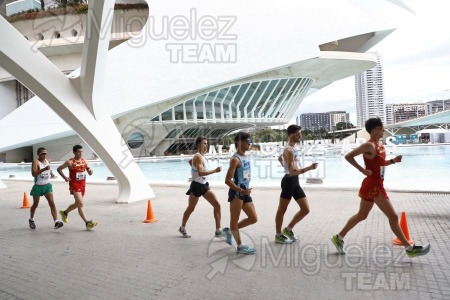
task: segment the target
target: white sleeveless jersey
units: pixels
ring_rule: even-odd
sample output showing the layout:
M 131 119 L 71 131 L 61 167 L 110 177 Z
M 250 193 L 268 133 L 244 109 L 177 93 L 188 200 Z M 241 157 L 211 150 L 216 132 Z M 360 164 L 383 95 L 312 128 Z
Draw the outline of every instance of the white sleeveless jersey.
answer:
M 191 171 L 191 175 L 192 181 L 198 182 L 199 183 L 204 184 L 207 182 L 206 177 L 207 176 L 199 176 L 197 168 L 193 165 L 192 166 Z M 204 172 L 209 170 L 207 162 L 204 156 L 198 153 L 195 155 L 200 155 L 202 159 L 204 169 L 203 167 Z
M 47 170 L 36 176 L 35 177 L 35 184 L 38 185 L 45 185 L 49 183 L 50 183 L 50 170 Z M 41 169 L 46 168 L 49 164 L 49 163 L 46 159 L 44 163 L 43 163 L 38 160 L 37 161 L 39 165 L 39 169 Z

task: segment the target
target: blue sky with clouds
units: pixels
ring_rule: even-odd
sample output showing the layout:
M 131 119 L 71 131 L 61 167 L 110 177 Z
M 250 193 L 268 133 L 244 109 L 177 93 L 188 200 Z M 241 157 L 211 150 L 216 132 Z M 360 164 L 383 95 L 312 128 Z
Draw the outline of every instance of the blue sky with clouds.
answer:
M 391 15 L 385 15 L 395 21 L 396 30 L 372 49 L 369 51 L 377 51 L 382 55 L 383 60 L 385 87 L 385 103 L 399 103 L 422 102 L 439 99 L 450 99 L 450 33 L 448 21 L 448 15 L 450 11 L 450 0 L 403 0 L 410 8 L 414 10 L 415 14 L 399 9 L 394 9 Z M 356 123 L 356 110 L 354 76 L 336 82 L 312 95 L 304 99 L 299 109 L 299 113 L 318 112 L 324 112 L 322 107 L 327 107 L 327 111 L 332 110 L 345 110 L 350 113 L 352 123 Z

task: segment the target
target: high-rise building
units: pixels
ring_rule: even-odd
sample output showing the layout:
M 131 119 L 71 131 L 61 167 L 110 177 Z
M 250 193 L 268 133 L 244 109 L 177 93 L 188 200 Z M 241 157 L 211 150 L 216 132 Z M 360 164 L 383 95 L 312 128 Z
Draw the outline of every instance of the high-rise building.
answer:
M 363 127 L 367 118 L 378 117 L 385 122 L 384 86 L 383 73 L 382 58 L 378 53 L 374 53 L 377 57 L 377 65 L 373 68 L 362 73 L 355 75 L 356 103 L 357 125 L 359 127 Z
M 385 116 L 386 124 L 392 124 L 394 123 L 393 118 L 393 114 L 394 104 L 386 104 L 385 111 Z

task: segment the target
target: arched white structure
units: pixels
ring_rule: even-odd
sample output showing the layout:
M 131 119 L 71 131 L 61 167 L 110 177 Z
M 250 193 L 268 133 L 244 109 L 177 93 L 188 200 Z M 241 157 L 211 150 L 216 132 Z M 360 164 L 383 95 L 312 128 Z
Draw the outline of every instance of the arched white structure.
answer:
M 183 121 L 198 124 L 223 122 L 233 124 L 256 122 L 282 123 L 289 119 L 304 97 L 335 81 L 355 74 L 375 66 L 375 56 L 363 53 L 395 30 L 381 19 L 385 9 L 400 9 L 384 1 L 385 7 L 375 9 L 373 4 L 380 1 L 365 1 L 356 5 L 354 1 L 300 1 L 288 0 L 275 4 L 269 0 L 250 1 L 228 0 L 208 1 L 202 0 L 182 1 L 184 0 L 150 2 L 150 18 L 139 35 L 107 52 L 109 26 L 108 13 L 114 1 L 110 0 L 105 2 L 91 1 L 90 6 L 100 30 L 97 35 L 91 26 L 92 37 L 85 42 L 81 69 L 67 79 L 42 54 L 33 52 L 27 41 L 4 20 L 0 18 L 0 28 L 3 40 L 0 44 L 0 65 L 44 100 L 48 107 L 38 98 L 31 100 L 0 121 L 0 128 L 16 126 L 15 132 L 1 130 L 0 150 L 4 151 L 72 135 L 75 131 L 95 151 L 117 178 L 120 188 L 119 202 L 128 202 L 151 197 L 152 193 L 121 137 L 127 137 L 129 128 L 141 127 L 156 116 L 169 110 L 177 122 L 174 108 L 199 101 L 203 119 L 194 108 L 192 119 L 183 116 Z M 253 85 L 255 91 L 227 108 L 232 118 L 226 118 L 226 101 L 210 106 L 214 116 L 208 120 L 206 106 L 215 103 L 197 97 L 237 86 L 247 95 Z M 274 90 L 264 99 L 253 98 L 264 81 L 276 81 L 287 94 Z M 163 138 L 169 132 L 159 132 L 157 128 L 152 134 L 156 138 Z M 296 90 L 293 85 L 302 83 L 304 88 Z M 45 127 L 42 119 L 33 116 L 45 116 Z M 295 90 L 296 94 L 289 96 L 290 90 Z M 182 114 L 189 112 L 183 107 Z M 233 119 L 233 106 L 236 114 Z
M 119 194 L 116 202 L 122 203 L 148 199 L 154 195 L 146 180 L 133 158 L 112 120 L 103 107 L 103 82 L 108 48 L 109 44 L 110 22 L 106 17 L 114 4 L 114 0 L 107 1 L 91 1 L 87 28 L 90 38 L 85 40 L 80 76 L 69 78 L 65 76 L 40 52 L 33 51 L 28 42 L 4 19 L 0 17 L 0 28 L 7 43 L 2 43 L 0 54 L 0 59 L 2 67 L 26 85 L 48 105 L 68 124 L 77 131 L 84 140 L 103 160 L 119 182 Z M 33 115 L 38 120 L 44 115 Z

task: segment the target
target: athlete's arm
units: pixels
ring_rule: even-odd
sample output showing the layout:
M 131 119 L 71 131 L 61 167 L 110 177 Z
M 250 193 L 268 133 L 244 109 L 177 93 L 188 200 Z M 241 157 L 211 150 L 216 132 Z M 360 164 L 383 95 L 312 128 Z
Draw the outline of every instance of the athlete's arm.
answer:
M 355 157 L 362 154 L 369 158 L 373 158 L 375 155 L 375 148 L 373 144 L 369 142 L 367 142 L 349 152 L 345 157 L 346 160 L 359 171 L 365 175 L 369 177 L 372 173 L 372 171 L 366 169 L 361 166 L 356 162 Z
M 204 170 L 204 166 L 203 161 L 201 158 L 200 154 L 196 154 L 193 159 L 193 166 L 197 169 L 199 176 L 206 176 L 210 175 L 214 173 L 217 173 L 221 171 L 221 167 L 218 167 L 214 169 L 207 171 Z
M 67 182 L 71 179 L 67 177 L 66 177 L 63 172 L 62 170 L 69 167 L 70 165 L 70 161 L 68 160 L 65 162 L 57 168 L 57 171 L 63 179 Z
M 284 168 L 283 161 L 283 156 L 282 158 L 283 154 L 281 154 L 278 158 L 279 163 L 280 161 L 281 166 L 283 166 Z
M 289 174 L 292 176 L 298 175 L 301 174 L 300 170 L 295 167 L 294 158 L 294 153 L 292 149 L 285 149 L 283 155 L 284 155 L 285 161 L 288 167 Z
M 289 173 L 292 176 L 296 176 L 317 168 L 318 163 L 313 163 L 309 166 L 304 168 L 297 169 L 294 159 L 294 153 L 292 149 L 285 149 L 284 153 L 283 154 L 285 158 Z
M 230 160 L 230 166 L 228 170 L 226 175 L 225 184 L 229 186 L 232 189 L 236 191 L 242 193 L 240 194 L 245 194 L 244 192 L 245 190 L 241 188 L 234 183 L 232 179 L 234 176 L 236 169 L 240 167 L 241 165 L 241 161 L 236 157 L 232 157 Z
M 33 177 L 35 177 L 44 172 L 45 171 L 50 169 L 50 166 L 45 167 L 47 168 L 40 169 L 39 164 L 37 160 L 35 160 L 32 162 L 32 166 L 31 171 Z
M 385 166 L 391 165 L 397 163 L 401 162 L 402 158 L 402 155 L 400 155 L 393 158 L 394 159 L 386 160 L 385 162 Z
M 93 174 L 93 170 L 91 169 L 87 163 L 86 161 L 86 169 L 87 173 L 91 176 Z

